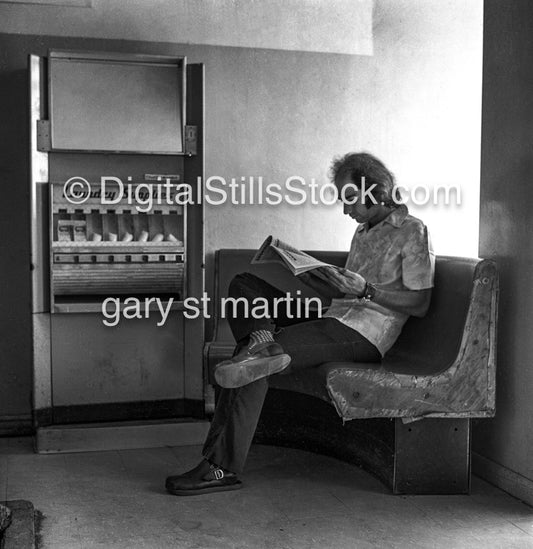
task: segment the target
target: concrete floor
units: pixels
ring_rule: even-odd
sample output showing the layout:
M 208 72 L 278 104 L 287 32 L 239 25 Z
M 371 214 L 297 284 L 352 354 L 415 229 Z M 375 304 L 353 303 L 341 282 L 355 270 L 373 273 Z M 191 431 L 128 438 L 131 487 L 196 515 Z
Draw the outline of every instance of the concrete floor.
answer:
M 365 472 L 337 460 L 296 450 L 262 446 L 253 446 L 244 478 L 245 487 L 239 491 L 183 498 L 166 494 L 162 485 L 167 474 L 182 472 L 197 464 L 201 450 L 197 446 L 72 454 L 34 455 L 29 437 L 0 439 L 0 500 L 27 499 L 44 514 L 41 533 L 41 545 L 44 549 L 127 548 L 214 548 L 433 548 L 533 548 L 533 509 L 475 477 L 471 496 L 393 496 L 376 480 Z

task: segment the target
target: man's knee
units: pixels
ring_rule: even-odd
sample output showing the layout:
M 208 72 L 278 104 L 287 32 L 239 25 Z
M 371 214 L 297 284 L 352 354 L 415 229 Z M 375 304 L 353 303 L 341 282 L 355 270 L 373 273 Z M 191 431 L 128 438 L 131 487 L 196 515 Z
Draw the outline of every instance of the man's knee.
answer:
M 228 291 L 228 297 L 239 297 L 247 294 L 251 290 L 257 290 L 261 285 L 262 279 L 253 274 L 246 272 L 235 275 L 229 284 Z

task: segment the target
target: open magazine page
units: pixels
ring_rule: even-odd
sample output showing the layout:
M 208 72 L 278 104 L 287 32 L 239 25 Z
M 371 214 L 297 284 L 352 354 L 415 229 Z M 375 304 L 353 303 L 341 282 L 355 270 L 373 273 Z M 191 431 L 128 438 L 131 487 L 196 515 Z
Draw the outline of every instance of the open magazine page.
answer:
M 273 247 L 284 261 L 292 272 L 296 275 L 298 275 L 325 265 L 326 264 L 302 252 L 296 252 L 275 246 Z
M 252 260 L 252 264 L 275 262 L 284 264 L 295 276 L 328 264 L 318 260 L 310 255 L 287 244 L 269 235 Z

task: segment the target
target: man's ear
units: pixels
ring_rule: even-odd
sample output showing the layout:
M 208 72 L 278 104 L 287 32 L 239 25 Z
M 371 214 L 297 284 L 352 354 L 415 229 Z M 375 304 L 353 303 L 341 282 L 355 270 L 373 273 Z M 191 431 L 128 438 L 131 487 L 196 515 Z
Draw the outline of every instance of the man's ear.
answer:
M 381 190 L 379 190 L 375 192 L 374 196 L 378 205 L 384 205 L 388 200 L 387 193 Z

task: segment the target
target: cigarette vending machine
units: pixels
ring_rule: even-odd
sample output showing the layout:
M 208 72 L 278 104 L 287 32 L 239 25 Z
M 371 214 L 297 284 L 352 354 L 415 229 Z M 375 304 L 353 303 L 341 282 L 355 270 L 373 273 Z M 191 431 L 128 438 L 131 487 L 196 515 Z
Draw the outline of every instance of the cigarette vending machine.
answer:
M 122 425 L 121 420 L 160 430 L 163 423 L 174 426 L 173 439 L 162 444 L 198 443 L 204 436 L 203 318 L 186 318 L 183 304 L 187 296 L 200 299 L 204 291 L 203 204 L 177 200 L 183 187 L 197 192 L 203 180 L 203 156 L 204 98 L 202 65 L 188 65 L 185 57 L 174 57 L 74 51 L 52 51 L 45 57 L 30 56 L 32 259 L 34 370 L 34 415 L 38 451 L 63 450 L 57 432 L 83 426 Z

